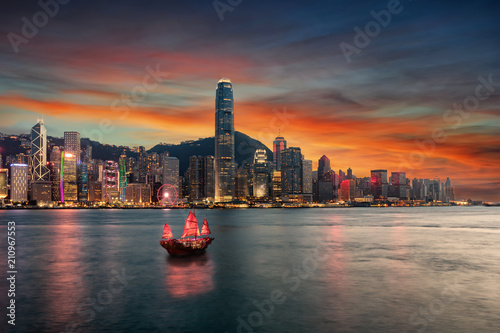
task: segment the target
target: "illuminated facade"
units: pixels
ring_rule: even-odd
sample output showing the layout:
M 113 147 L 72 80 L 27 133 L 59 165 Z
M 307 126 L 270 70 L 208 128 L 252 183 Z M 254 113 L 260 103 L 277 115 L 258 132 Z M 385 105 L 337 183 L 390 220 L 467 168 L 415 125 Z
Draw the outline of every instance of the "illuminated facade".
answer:
M 36 201 L 38 205 L 39 204 L 47 204 L 52 202 L 52 193 L 51 182 L 49 181 L 38 181 L 33 183 L 32 182 L 31 191 L 31 200 Z
M 281 152 L 285 150 L 287 147 L 287 141 L 279 134 L 275 139 L 273 142 L 273 166 L 275 171 L 280 171 L 281 169 Z
M 282 194 L 302 194 L 302 159 L 301 148 L 291 147 L 284 150 L 281 155 L 282 188 Z
M 188 171 L 189 191 L 189 200 L 192 201 L 204 199 L 214 200 L 214 156 L 208 156 L 203 157 L 199 156 L 190 156 L 190 163 Z
M 47 143 L 46 130 L 43 124 L 43 120 L 38 120 L 37 124 L 31 128 L 31 139 L 30 162 L 30 168 L 31 180 L 32 182 L 41 181 L 49 181 L 49 170 L 47 167 Z
M 179 159 L 175 157 L 165 156 L 163 159 L 163 172 L 162 183 L 172 185 L 175 189 L 178 194 L 180 193 L 179 188 Z
M 78 165 L 78 200 L 82 202 L 88 201 L 88 164 L 86 163 L 82 163 Z
M 77 172 L 77 155 L 63 151 L 61 154 L 61 166 L 60 170 L 61 174 L 60 180 L 61 184 L 61 202 L 72 201 L 78 201 Z
M 388 194 L 388 193 L 387 170 L 371 170 L 371 192 L 375 199 L 382 198 L 387 198 Z
M 1 200 L 5 199 L 8 195 L 8 169 L 6 168 L 0 168 L 0 200 Z
M 305 158 L 302 162 L 302 193 L 307 194 L 312 194 L 313 192 L 313 186 L 312 165 L 312 160 L 306 160 Z
M 391 185 L 390 187 L 389 196 L 392 196 L 400 198 L 408 198 L 407 183 L 406 172 L 392 172 L 391 174 L 390 181 Z
M 272 196 L 273 200 L 276 200 L 280 198 L 282 193 L 282 184 L 281 171 L 275 171 L 273 172 L 272 181 Z
M 349 201 L 354 200 L 355 196 L 356 188 L 356 183 L 353 179 L 349 179 L 341 182 L 340 187 L 339 199 L 345 201 Z
M 151 188 L 149 184 L 137 183 L 131 183 L 127 185 L 126 191 L 126 202 L 131 203 L 137 204 L 146 203 L 151 203 Z
M 119 163 L 120 181 L 119 185 L 120 189 L 120 201 L 125 202 L 126 200 L 126 195 L 125 191 L 127 186 L 127 168 L 126 161 L 127 159 L 125 154 L 120 155 Z
M 216 91 L 215 110 L 215 202 L 233 201 L 235 193 L 235 159 L 234 136 L 234 108 L 233 91 L 231 81 L 223 78 L 219 80 Z
M 119 200 L 120 196 L 120 176 L 118 163 L 111 161 L 106 161 L 103 167 L 102 182 L 102 201 L 109 203 Z
M 81 148 L 80 137 L 80 133 L 72 131 L 68 132 L 64 132 L 64 149 L 66 153 L 69 153 L 75 155 L 78 164 L 80 161 Z
M 253 173 L 253 197 L 260 198 L 267 197 L 269 193 L 269 176 L 268 169 L 267 154 L 265 150 L 261 149 L 257 149 L 254 154 Z
M 22 202 L 28 200 L 28 168 L 29 170 L 28 164 L 11 164 L 11 193 L 10 198 L 12 202 Z

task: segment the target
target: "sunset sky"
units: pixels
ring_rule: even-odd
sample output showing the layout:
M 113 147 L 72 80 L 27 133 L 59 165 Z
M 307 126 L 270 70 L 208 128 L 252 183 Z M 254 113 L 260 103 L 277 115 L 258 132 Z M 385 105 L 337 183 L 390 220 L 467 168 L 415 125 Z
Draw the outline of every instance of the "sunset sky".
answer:
M 61 137 L 64 131 L 74 130 L 108 144 L 151 147 L 159 142 L 176 143 L 185 140 L 214 136 L 214 106 L 216 83 L 220 77 L 230 78 L 234 87 L 236 129 L 261 141 L 270 148 L 279 128 L 290 146 L 299 146 L 306 158 L 316 162 L 324 154 L 330 157 L 334 170 L 351 168 L 357 177 L 368 176 L 370 169 L 406 170 L 409 177 L 451 179 L 458 198 L 500 201 L 500 6 L 498 1 L 437 1 L 404 0 L 392 5 L 387 1 L 230 1 L 237 6 L 227 5 L 228 1 L 60 1 L 68 4 L 48 7 L 52 15 L 36 14 L 43 9 L 35 1 L 4 1 L 0 6 L 0 132 L 11 134 L 28 133 L 38 118 L 43 118 L 49 135 Z M 373 13 L 390 13 L 388 7 L 394 11 L 389 18 L 381 14 L 385 27 L 376 22 Z M 39 25 L 37 33 L 22 27 L 34 19 Z M 341 45 L 357 49 L 348 58 L 344 55 Z M 356 31 L 364 31 L 368 24 L 369 41 L 358 36 Z M 158 82 L 150 75 L 156 71 Z M 464 102 L 468 111 L 459 109 Z

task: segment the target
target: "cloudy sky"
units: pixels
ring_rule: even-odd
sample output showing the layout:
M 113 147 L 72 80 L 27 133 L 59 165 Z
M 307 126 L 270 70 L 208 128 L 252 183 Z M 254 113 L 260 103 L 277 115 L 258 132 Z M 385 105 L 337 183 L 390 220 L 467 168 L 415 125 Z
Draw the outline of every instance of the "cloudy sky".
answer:
M 319 1 L 110 1 L 61 0 L 57 9 L 51 0 L 44 13 L 37 1 L 5 1 L 0 6 L 0 132 L 11 134 L 25 133 L 43 116 L 49 135 L 62 136 L 64 131 L 73 130 L 108 144 L 151 147 L 159 142 L 177 143 L 184 140 L 212 136 L 214 131 L 214 97 L 217 80 L 222 77 L 230 78 L 235 90 L 235 129 L 260 140 L 270 148 L 279 128 L 290 146 L 299 146 L 307 159 L 317 160 L 324 154 L 331 158 L 334 170 L 352 168 L 356 176 L 368 176 L 370 168 L 407 171 L 409 177 L 451 179 L 459 197 L 500 201 L 499 159 L 500 155 L 500 6 L 498 1 Z

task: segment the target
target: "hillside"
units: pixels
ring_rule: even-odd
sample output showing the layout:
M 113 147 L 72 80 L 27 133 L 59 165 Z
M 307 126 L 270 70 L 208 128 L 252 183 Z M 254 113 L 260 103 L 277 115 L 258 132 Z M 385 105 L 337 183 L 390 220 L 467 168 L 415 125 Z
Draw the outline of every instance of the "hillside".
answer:
M 203 156 L 215 154 L 214 142 L 214 138 L 210 137 L 187 143 L 183 143 L 176 145 L 156 145 L 147 152 L 156 152 L 160 154 L 168 151 L 170 156 L 177 157 L 180 161 L 180 171 L 182 175 L 189 166 L 189 157 L 195 155 Z M 238 166 L 241 166 L 244 161 L 252 162 L 254 154 L 256 149 L 265 149 L 267 153 L 268 159 L 271 162 L 273 157 L 272 151 L 259 141 L 252 138 L 243 133 L 235 131 L 235 159 Z
M 147 151 L 148 153 L 155 152 L 159 154 L 168 152 L 170 156 L 177 157 L 180 161 L 180 173 L 184 174 L 189 165 L 189 157 L 195 155 L 203 156 L 215 154 L 214 141 L 214 137 L 210 137 L 190 142 L 186 142 L 175 145 L 159 144 Z M 268 160 L 272 161 L 273 156 L 272 151 L 259 141 L 252 138 L 240 132 L 235 132 L 235 157 L 237 165 L 240 166 L 247 160 L 251 164 L 256 149 L 266 149 Z M 104 144 L 96 141 L 91 141 L 87 138 L 81 138 L 81 146 L 83 150 L 88 145 L 92 145 L 92 155 L 94 159 L 118 161 L 120 155 L 125 152 L 127 156 L 137 158 L 139 154 L 129 148 L 130 147 Z M 26 152 L 26 148 L 22 148 L 20 140 L 4 137 L 0 142 L 0 151 L 2 155 L 14 155 L 22 152 Z M 60 146 L 64 146 L 64 138 L 48 137 L 48 141 L 55 145 Z

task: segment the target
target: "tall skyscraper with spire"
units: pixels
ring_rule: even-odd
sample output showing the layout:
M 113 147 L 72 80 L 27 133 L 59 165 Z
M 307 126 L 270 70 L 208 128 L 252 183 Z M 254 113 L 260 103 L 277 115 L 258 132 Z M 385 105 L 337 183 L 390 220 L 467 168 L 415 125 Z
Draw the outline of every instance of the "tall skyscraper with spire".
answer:
M 287 141 L 281 136 L 280 129 L 279 131 L 279 135 L 277 136 L 273 142 L 273 166 L 275 171 L 281 171 L 281 154 L 287 147 Z
M 39 119 L 36 125 L 33 126 L 31 130 L 31 139 L 30 164 L 31 182 L 42 181 L 49 181 L 49 170 L 47 167 L 47 139 L 46 130 L 43 123 L 43 119 Z
M 234 106 L 233 91 L 231 81 L 226 78 L 221 78 L 218 82 L 216 91 L 215 110 L 215 202 L 232 201 L 234 198 L 235 182 L 235 159 L 234 136 Z

